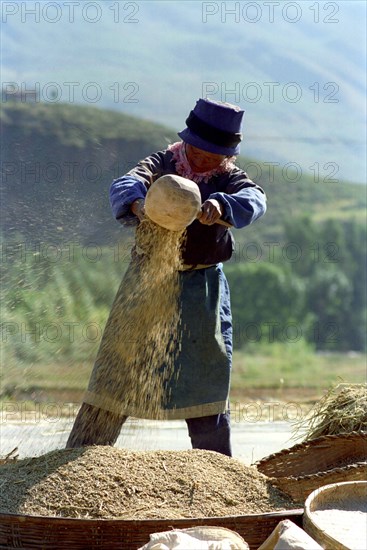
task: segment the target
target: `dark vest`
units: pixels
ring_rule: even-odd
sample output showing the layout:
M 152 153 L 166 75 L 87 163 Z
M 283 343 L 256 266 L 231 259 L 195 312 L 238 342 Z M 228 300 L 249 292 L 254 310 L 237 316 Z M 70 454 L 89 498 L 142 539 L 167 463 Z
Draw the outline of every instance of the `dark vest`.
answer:
M 210 226 L 202 224 L 198 221 L 194 221 L 187 229 L 187 238 L 182 251 L 182 258 L 184 263 L 190 265 L 195 264 L 213 264 L 226 261 L 231 257 L 234 247 L 234 240 L 230 231 L 222 225 L 216 224 Z

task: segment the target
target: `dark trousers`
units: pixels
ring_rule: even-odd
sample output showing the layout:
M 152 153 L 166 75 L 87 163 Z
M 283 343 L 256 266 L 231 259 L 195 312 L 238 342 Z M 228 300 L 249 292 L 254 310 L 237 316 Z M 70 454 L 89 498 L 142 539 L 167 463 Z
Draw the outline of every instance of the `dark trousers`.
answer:
M 122 426 L 127 419 L 127 416 L 123 416 L 112 413 L 85 403 L 83 403 L 76 418 L 71 432 L 66 445 L 67 448 L 73 448 L 91 445 L 114 445 L 120 433 Z M 193 448 L 198 449 L 215 451 L 224 454 L 228 456 L 232 456 L 230 439 L 230 414 L 228 410 L 226 413 L 215 415 L 189 419 L 186 419 L 189 434 Z
M 192 445 L 192 448 L 215 451 L 228 456 L 232 456 L 230 437 L 230 412 L 228 411 L 225 413 L 216 415 L 194 418 L 190 419 L 186 419 L 188 430 Z

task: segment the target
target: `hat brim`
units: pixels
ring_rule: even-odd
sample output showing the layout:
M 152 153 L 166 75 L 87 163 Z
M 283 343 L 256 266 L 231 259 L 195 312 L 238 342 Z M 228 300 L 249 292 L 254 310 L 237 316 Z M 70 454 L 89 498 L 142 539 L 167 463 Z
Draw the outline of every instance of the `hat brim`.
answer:
M 238 155 L 240 151 L 240 147 L 239 143 L 236 147 L 226 147 L 214 144 L 207 141 L 194 134 L 188 127 L 182 131 L 177 134 L 184 142 L 189 144 L 193 146 L 208 152 L 216 154 L 220 154 L 228 156 Z

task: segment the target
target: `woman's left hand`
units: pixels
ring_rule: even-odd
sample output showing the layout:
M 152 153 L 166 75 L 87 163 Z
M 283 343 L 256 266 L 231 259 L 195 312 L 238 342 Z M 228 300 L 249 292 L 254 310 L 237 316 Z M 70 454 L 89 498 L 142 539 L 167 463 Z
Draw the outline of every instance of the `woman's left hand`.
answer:
M 197 217 L 199 221 L 203 224 L 208 225 L 212 225 L 216 223 L 220 219 L 223 214 L 223 208 L 219 201 L 215 199 L 207 199 L 203 204 L 200 212 Z

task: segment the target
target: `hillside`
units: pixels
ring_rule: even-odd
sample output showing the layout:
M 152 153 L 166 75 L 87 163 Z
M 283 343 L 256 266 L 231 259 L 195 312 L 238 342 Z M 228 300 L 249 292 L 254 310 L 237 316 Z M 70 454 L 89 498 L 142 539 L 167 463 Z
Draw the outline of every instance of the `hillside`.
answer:
M 112 180 L 132 167 L 137 161 L 173 138 L 173 132 L 161 126 L 147 123 L 136 118 L 90 107 L 79 107 L 71 105 L 29 104 L 13 104 L 3 106 L 1 117 L 1 138 L 3 146 L 3 200 L 6 208 L 2 215 L 2 230 L 6 235 L 18 233 L 25 238 L 58 242 L 73 239 L 80 241 L 96 241 L 101 244 L 109 242 L 110 232 L 116 231 L 117 225 L 112 223 L 108 199 L 108 189 Z
M 366 3 L 359 0 L 286 2 L 198 2 L 194 0 L 143 0 L 139 2 L 117 2 L 113 0 L 99 0 L 70 5 L 66 2 L 35 2 L 33 13 L 26 2 L 4 2 L 2 73 L 3 84 L 12 93 L 13 88 L 21 92 L 36 89 L 42 101 L 56 104 L 60 102 L 97 106 L 163 123 L 179 132 L 190 108 L 200 96 L 235 103 L 245 110 L 246 155 L 286 164 L 290 160 L 295 161 L 307 172 L 314 163 L 338 162 L 339 178 L 353 177 L 354 182 L 364 182 L 366 174 L 365 96 L 366 36 Z
M 103 327 L 121 275 L 129 260 L 132 234 L 113 220 L 110 210 L 108 192 L 112 179 L 124 173 L 141 159 L 178 138 L 172 129 L 111 111 L 73 105 L 23 104 L 9 103 L 3 106 L 1 113 L 2 168 L 1 227 L 5 244 L 3 255 L 4 318 L 13 326 L 32 328 L 40 326 L 54 327 L 56 322 L 61 329 L 60 338 L 45 337 L 26 345 L 18 333 L 4 337 L 10 361 L 45 361 L 55 352 L 60 362 L 71 358 L 84 361 L 87 353 L 94 353 L 99 338 L 89 340 L 81 334 L 76 347 L 65 329 L 71 323 L 80 328 L 90 321 L 97 327 Z M 235 231 L 236 247 L 234 256 L 225 266 L 233 301 L 234 343 L 236 348 L 254 343 L 250 328 L 256 328 L 255 341 L 295 343 L 294 335 L 286 330 L 296 327 L 296 341 L 302 337 L 312 346 L 325 350 L 364 350 L 366 346 L 366 274 L 365 265 L 366 249 L 365 226 L 366 190 L 364 185 L 328 180 L 320 174 L 319 179 L 279 167 L 269 170 L 269 165 L 259 160 L 239 157 L 238 162 L 267 191 L 268 211 L 263 218 L 244 230 Z M 76 244 L 102 246 L 82 249 Z M 277 328 L 270 335 L 269 326 Z
M 124 173 L 151 152 L 164 148 L 171 142 L 177 140 L 177 134 L 171 129 L 127 115 L 97 108 L 63 104 L 31 104 L 8 102 L 2 106 L 1 116 L 2 170 L 2 201 L 1 230 L 6 238 L 54 242 L 76 241 L 109 244 L 121 235 L 121 230 L 111 217 L 108 198 L 108 190 L 112 179 Z M 363 219 L 366 205 L 365 186 L 332 179 L 332 168 L 313 177 L 296 172 L 266 165 L 259 160 L 239 157 L 238 164 L 248 170 L 250 176 L 266 190 L 269 205 L 267 215 L 259 222 L 244 232 L 235 232 L 238 243 L 265 240 L 286 240 L 284 221 L 307 214 L 316 222 L 331 218 L 338 220 Z

